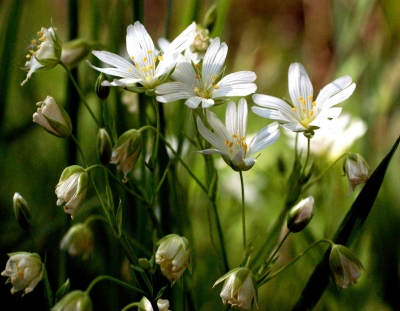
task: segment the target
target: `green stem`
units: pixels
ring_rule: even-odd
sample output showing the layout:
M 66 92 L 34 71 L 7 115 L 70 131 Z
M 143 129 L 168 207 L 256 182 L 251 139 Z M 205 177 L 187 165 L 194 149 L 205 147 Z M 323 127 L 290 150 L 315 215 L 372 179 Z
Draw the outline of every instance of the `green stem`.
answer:
M 99 128 L 101 128 L 101 125 L 97 118 L 94 114 L 90 107 L 86 101 L 81 90 L 79 86 L 75 80 L 72 74 L 65 64 L 61 61 L 58 63 L 67 71 L 69 79 L 70 79 L 80 96 L 82 101 L 86 107 L 91 116 Z
M 244 188 L 244 184 L 242 171 L 239 171 L 240 178 L 241 184 L 242 205 L 242 228 L 243 244 L 244 252 L 246 249 L 247 244 L 246 241 L 246 234 L 245 215 L 245 205 Z
M 96 284 L 100 282 L 100 281 L 107 280 L 111 281 L 117 284 L 130 289 L 145 296 L 149 296 L 147 295 L 149 294 L 135 287 L 123 282 L 119 280 L 109 276 L 104 275 L 96 278 L 92 281 L 88 287 L 85 292 L 89 295 L 90 295 L 90 292 Z
M 134 307 L 139 307 L 140 305 L 140 303 L 134 302 L 136 303 L 131 303 L 124 307 L 121 311 L 126 311 Z
M 303 192 L 310 188 L 310 187 L 321 179 L 322 179 L 325 174 L 340 160 L 344 157 L 350 154 L 348 153 L 346 153 L 340 156 L 332 163 L 319 175 L 311 181 L 308 184 L 308 185 L 303 188 Z
M 307 137 L 307 153 L 306 160 L 304 165 L 300 176 L 304 176 L 305 171 L 308 164 L 309 159 L 310 155 L 310 138 Z
M 275 256 L 280 249 L 284 243 L 286 239 L 287 239 L 291 232 L 292 231 L 288 231 L 275 250 L 268 260 L 266 266 L 269 266 L 272 261 L 273 261 Z
M 266 278 L 257 282 L 258 287 L 266 283 L 277 276 L 291 266 L 298 260 L 303 256 L 313 247 L 318 244 L 323 243 L 327 243 L 332 246 L 335 244 L 331 241 L 326 239 L 322 239 L 313 243 L 309 246 L 301 253 L 296 257 L 288 264 L 275 272 L 271 274 Z
M 71 137 L 75 143 L 81 155 L 81 156 L 86 168 L 88 167 L 88 164 L 84 155 L 83 150 L 82 150 L 78 141 L 74 135 L 71 135 Z

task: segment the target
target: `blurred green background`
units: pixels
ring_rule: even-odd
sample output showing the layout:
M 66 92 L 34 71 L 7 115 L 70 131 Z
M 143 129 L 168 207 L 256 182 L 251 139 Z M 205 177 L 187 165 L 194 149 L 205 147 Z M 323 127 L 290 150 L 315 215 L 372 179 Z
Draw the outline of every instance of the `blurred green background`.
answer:
M 0 260 L 4 268 L 10 251 L 34 251 L 29 237 L 18 225 L 13 216 L 12 197 L 17 191 L 28 201 L 33 218 L 33 236 L 41 251 L 46 254 L 51 287 L 55 290 L 69 276 L 72 289 L 84 289 L 97 275 L 108 274 L 124 280 L 130 279 L 123 253 L 108 227 L 99 222 L 92 225 L 95 235 L 95 252 L 87 261 L 70 257 L 59 250 L 59 241 L 72 223 L 83 221 L 88 215 L 101 213 L 96 197 L 90 191 L 81 211 L 73 222 L 57 205 L 54 190 L 63 169 L 70 164 L 82 164 L 73 143 L 50 135 L 31 120 L 37 103 L 50 94 L 64 106 L 75 123 L 74 130 L 92 164 L 96 162 L 96 126 L 71 87 L 61 66 L 41 73 L 35 73 L 24 87 L 19 86 L 27 75 L 22 70 L 30 41 L 41 27 L 54 26 L 63 43 L 75 38 L 91 39 L 97 48 L 124 55 L 126 27 L 140 17 L 154 42 L 160 37 L 174 38 L 193 20 L 200 23 L 214 1 L 178 0 L 174 1 L 146 0 L 143 7 L 139 1 L 71 0 L 41 1 L 1 0 L 0 5 L 0 117 Z M 287 71 L 291 63 L 300 62 L 305 66 L 313 83 L 315 95 L 326 84 L 343 75 L 350 75 L 357 86 L 355 92 L 342 106 L 344 112 L 365 122 L 367 131 L 348 151 L 362 154 L 373 171 L 400 134 L 400 2 L 395 0 L 311 0 L 229 1 L 219 0 L 217 4 L 215 25 L 211 33 L 213 37 L 219 36 L 229 47 L 226 73 L 252 69 L 257 75 L 257 93 L 288 98 Z M 400 310 L 400 281 L 399 277 L 400 239 L 400 156 L 398 152 L 393 159 L 376 202 L 353 250 L 360 258 L 366 269 L 359 280 L 359 284 L 346 290 L 338 289 L 331 283 L 315 310 Z M 213 284 L 223 273 L 213 214 L 208 199 L 180 166 L 176 165 L 174 174 L 170 174 L 168 182 L 177 189 L 171 195 L 170 223 L 163 225 L 164 231 L 183 234 L 192 242 L 193 274 L 185 273 L 185 291 L 190 292 L 187 310 L 224 310 L 219 295 L 221 286 L 211 289 Z M 255 167 L 244 175 L 246 186 L 248 237 L 262 240 L 282 207 L 285 195 L 285 187 L 293 162 L 293 149 L 283 129 L 279 141 L 262 152 Z M 347 198 L 348 184 L 342 173 L 341 164 L 337 164 L 319 184 L 309 189 L 303 197 L 311 195 L 316 199 L 315 216 L 306 231 L 291 236 L 280 253 L 279 266 L 287 263 L 313 241 L 322 238 L 331 238 L 362 186 Z M 238 266 L 241 260 L 240 177 L 215 156 L 215 162 L 218 169 L 220 190 L 218 202 L 230 268 Z M 291 310 L 325 248 L 316 248 L 278 278 L 264 285 L 259 291 L 259 310 Z M 115 118 L 118 134 L 145 121 L 135 112 L 137 98 L 114 88 L 106 103 Z M 147 215 L 131 197 L 122 197 L 124 205 L 124 227 L 136 238 L 149 247 L 151 240 L 151 227 Z M 93 292 L 94 310 L 119 310 L 125 305 L 141 298 L 110 283 L 101 283 Z M 184 136 L 193 132 L 193 123 L 188 120 L 187 108 L 181 103 L 164 104 L 167 134 L 182 144 Z M 41 284 L 31 293 L 22 298 L 9 292 L 11 285 L 0 285 L 0 300 L 14 310 L 25 310 L 30 306 L 44 309 Z M 100 104 L 93 91 L 97 75 L 83 60 L 74 72 L 92 109 L 99 114 Z M 184 158 L 202 179 L 204 161 L 191 145 Z M 179 311 L 182 283 L 178 283 L 167 294 L 173 303 L 170 309 Z M 249 133 L 254 133 L 270 122 L 249 112 Z M 323 170 L 332 160 L 326 154 L 312 157 L 317 171 Z M 219 116 L 224 116 L 225 106 L 212 108 Z M 90 53 L 86 58 L 97 64 Z M 138 250 L 140 257 L 148 255 Z M 254 105 L 249 96 L 249 106 Z

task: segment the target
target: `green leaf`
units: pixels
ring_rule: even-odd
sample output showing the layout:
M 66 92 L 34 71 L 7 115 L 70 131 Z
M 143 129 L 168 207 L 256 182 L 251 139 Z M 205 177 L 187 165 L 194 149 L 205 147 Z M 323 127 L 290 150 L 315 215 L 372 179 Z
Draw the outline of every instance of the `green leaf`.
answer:
M 400 142 L 400 136 L 389 152 L 373 173 L 356 199 L 337 231 L 333 239 L 333 243 L 349 246 L 353 243 L 358 236 L 367 217 L 372 208 L 381 186 L 389 164 Z M 293 309 L 294 311 L 305 310 L 311 310 L 319 300 L 329 283 L 329 258 L 330 250 L 328 250 L 321 261 L 315 269 L 301 295 Z

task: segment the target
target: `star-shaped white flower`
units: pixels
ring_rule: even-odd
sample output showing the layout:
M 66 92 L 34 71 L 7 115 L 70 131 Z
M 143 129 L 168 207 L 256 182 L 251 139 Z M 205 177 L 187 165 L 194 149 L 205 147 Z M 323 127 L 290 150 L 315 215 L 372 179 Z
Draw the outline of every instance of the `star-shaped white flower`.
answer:
M 208 108 L 214 105 L 217 99 L 225 99 L 231 96 L 245 96 L 255 92 L 257 87 L 253 82 L 256 78 L 256 73 L 249 71 L 244 71 L 233 73 L 223 77 L 223 65 L 227 55 L 228 48 L 225 43 L 220 43 L 220 38 L 215 38 L 211 43 L 206 52 L 202 64 L 194 64 L 189 59 L 182 57 L 171 77 L 176 82 L 171 82 L 161 85 L 156 88 L 157 98 L 159 102 L 167 103 L 181 99 L 187 99 L 185 103 L 189 108 L 197 108 L 200 104 L 202 108 Z
M 292 106 L 283 100 L 272 96 L 257 94 L 253 94 L 253 101 L 257 104 L 266 108 L 252 107 L 253 112 L 263 117 L 278 121 L 282 123 L 282 127 L 295 132 L 307 132 L 311 133 L 316 129 L 320 128 L 330 120 L 339 116 L 341 112 L 342 108 L 338 107 L 332 107 L 347 99 L 353 92 L 356 86 L 352 81 L 351 76 L 344 76 L 339 78 L 325 86 L 320 92 L 317 98 L 313 100 L 313 88 L 307 72 L 300 63 L 292 63 L 289 68 L 288 80 L 289 84 L 289 91 L 292 102 Z
M 155 49 L 153 41 L 142 24 L 138 21 L 133 25 L 129 25 L 127 29 L 126 44 L 127 51 L 132 61 L 131 62 L 120 56 L 106 51 L 93 51 L 92 53 L 103 62 L 114 66 L 114 68 L 101 68 L 93 66 L 89 61 L 88 64 L 93 68 L 103 73 L 116 76 L 121 78 L 112 82 L 104 81 L 101 85 L 110 86 L 114 86 L 127 87 L 137 92 L 143 92 L 154 89 L 158 85 L 164 82 L 168 77 L 175 65 L 179 55 L 184 50 L 193 42 L 194 34 L 196 27 L 194 22 L 182 32 L 168 47 L 163 53 L 158 53 Z M 136 82 L 141 86 L 135 87 Z
M 237 112 L 235 102 L 230 101 L 227 107 L 225 120 L 226 126 L 224 126 L 217 116 L 209 110 L 206 110 L 207 120 L 214 132 L 208 130 L 198 116 L 197 123 L 198 129 L 201 135 L 211 144 L 218 149 L 208 149 L 199 151 L 204 154 L 220 154 L 226 163 L 235 171 L 248 171 L 255 163 L 257 159 L 250 156 L 260 151 L 275 142 L 280 135 L 278 122 L 275 122 L 261 129 L 252 139 L 248 145 L 246 141 L 246 136 L 248 109 L 246 100 L 242 98 L 239 103 Z

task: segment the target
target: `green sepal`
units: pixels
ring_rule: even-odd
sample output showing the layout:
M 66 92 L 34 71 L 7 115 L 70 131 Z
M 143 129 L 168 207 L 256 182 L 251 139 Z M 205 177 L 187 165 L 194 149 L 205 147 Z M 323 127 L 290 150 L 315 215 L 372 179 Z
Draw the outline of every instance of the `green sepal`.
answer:
M 70 283 L 69 278 L 68 278 L 65 283 L 60 286 L 56 293 L 55 298 L 55 302 L 59 301 L 63 296 L 69 292 L 70 287 Z
M 73 165 L 66 168 L 65 168 L 60 177 L 59 182 L 60 183 L 66 181 L 69 177 L 75 173 L 81 172 L 85 172 L 85 169 L 80 166 L 76 165 Z
M 107 208 L 109 211 L 113 211 L 114 209 L 114 203 L 112 191 L 108 184 L 107 186 L 106 184 L 106 200 Z
M 164 292 L 168 286 L 170 284 L 168 284 L 166 285 L 160 289 L 156 296 L 157 297 L 153 300 L 156 301 L 159 299 L 161 299 L 161 298 L 164 293 Z

